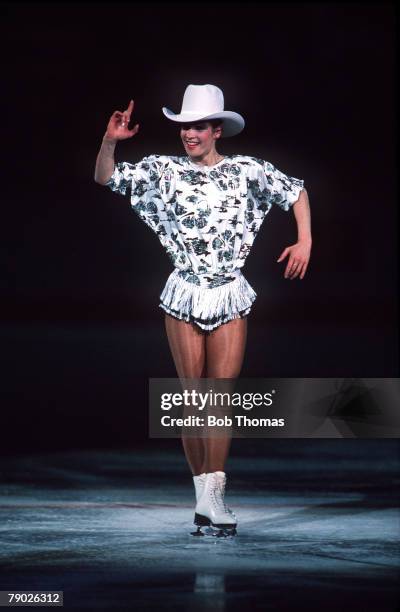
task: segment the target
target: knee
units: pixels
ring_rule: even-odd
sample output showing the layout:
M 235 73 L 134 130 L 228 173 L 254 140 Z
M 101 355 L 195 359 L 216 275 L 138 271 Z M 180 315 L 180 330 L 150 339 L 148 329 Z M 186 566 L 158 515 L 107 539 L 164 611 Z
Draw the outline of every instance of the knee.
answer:
M 238 378 L 240 374 L 241 368 L 233 368 L 227 367 L 225 368 L 211 367 L 207 369 L 207 378 L 214 378 L 218 379 L 219 378 L 234 379 Z

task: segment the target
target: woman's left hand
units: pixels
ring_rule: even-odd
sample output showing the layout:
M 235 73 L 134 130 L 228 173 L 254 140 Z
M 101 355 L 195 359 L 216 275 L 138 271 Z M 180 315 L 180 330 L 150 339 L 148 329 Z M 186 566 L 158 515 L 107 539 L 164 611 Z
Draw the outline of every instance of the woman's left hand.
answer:
M 311 250 L 311 241 L 300 241 L 295 244 L 284 249 L 277 262 L 283 261 L 289 254 L 289 260 L 284 275 L 285 278 L 290 278 L 290 280 L 300 275 L 300 279 L 303 279 L 308 266 Z

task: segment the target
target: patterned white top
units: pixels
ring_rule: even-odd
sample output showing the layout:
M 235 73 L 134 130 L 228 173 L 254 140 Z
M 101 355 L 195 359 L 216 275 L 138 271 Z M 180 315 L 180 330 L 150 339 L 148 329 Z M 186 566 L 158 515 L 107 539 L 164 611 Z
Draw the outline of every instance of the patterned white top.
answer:
M 119 162 L 106 185 L 114 191 L 130 198 L 131 207 L 147 225 L 155 232 L 176 268 L 188 271 L 191 282 L 196 283 L 196 275 L 211 274 L 225 274 L 243 267 L 256 236 L 266 215 L 274 203 L 287 212 L 299 196 L 305 181 L 284 174 L 267 161 L 243 155 L 226 156 L 214 166 L 201 166 L 194 164 L 188 156 L 149 155 L 137 163 Z

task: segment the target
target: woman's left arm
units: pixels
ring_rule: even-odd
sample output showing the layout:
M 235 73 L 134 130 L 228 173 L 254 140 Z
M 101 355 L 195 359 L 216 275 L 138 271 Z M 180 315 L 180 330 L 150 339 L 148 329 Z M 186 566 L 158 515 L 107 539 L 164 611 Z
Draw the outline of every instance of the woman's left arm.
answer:
M 304 187 L 300 193 L 298 200 L 293 205 L 293 209 L 297 224 L 298 242 L 284 249 L 277 262 L 283 261 L 289 254 L 289 259 L 285 270 L 284 277 L 292 279 L 298 276 L 303 279 L 309 263 L 312 243 L 311 228 L 311 217 L 309 201 L 307 192 Z

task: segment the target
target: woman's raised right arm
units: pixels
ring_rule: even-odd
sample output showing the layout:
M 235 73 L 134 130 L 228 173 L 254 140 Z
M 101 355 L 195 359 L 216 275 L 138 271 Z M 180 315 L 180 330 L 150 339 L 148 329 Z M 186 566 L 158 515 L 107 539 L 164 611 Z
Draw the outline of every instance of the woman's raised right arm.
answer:
M 94 178 L 95 182 L 103 185 L 107 183 L 114 171 L 115 166 L 114 153 L 117 142 L 131 137 L 135 135 L 140 127 L 137 123 L 132 130 L 127 129 L 135 102 L 131 100 L 127 109 L 123 112 L 115 111 L 109 121 L 106 132 L 104 135 L 100 149 L 97 157 Z

